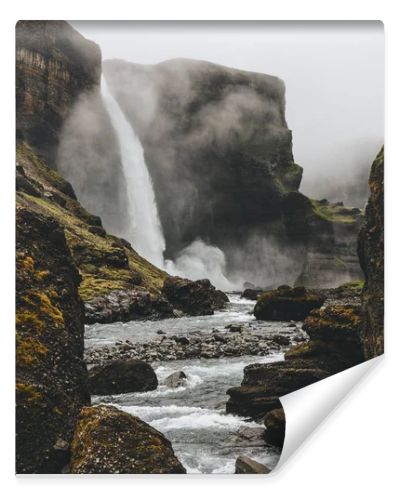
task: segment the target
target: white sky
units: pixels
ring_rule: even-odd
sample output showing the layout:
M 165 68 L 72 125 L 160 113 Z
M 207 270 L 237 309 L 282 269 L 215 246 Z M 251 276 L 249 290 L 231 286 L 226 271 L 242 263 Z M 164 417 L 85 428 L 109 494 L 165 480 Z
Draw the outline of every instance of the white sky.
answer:
M 138 63 L 151 64 L 177 57 L 201 59 L 246 70 L 266 73 L 280 77 L 286 83 L 286 116 L 289 128 L 293 130 L 294 160 L 305 168 L 301 190 L 309 195 L 320 194 L 320 182 L 328 182 L 332 175 L 345 176 L 359 163 L 371 162 L 384 138 L 384 39 L 383 26 L 378 22 L 323 22 L 160 22 L 72 21 L 72 25 L 82 34 L 100 45 L 104 59 L 118 58 Z

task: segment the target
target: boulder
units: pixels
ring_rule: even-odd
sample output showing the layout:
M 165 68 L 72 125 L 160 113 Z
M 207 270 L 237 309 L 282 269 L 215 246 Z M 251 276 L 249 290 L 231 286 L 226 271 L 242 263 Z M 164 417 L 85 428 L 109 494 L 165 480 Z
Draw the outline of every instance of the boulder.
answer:
M 266 412 L 282 407 L 278 399 L 283 396 L 329 376 L 330 374 L 324 367 L 322 363 L 320 365 L 309 360 L 293 360 L 267 364 L 255 364 L 245 367 L 244 372 L 244 377 L 241 386 L 228 389 L 227 393 L 230 397 L 226 405 L 226 412 L 249 417 L 262 418 Z
M 286 321 L 290 320 L 301 321 L 305 319 L 312 309 L 320 308 L 326 299 L 325 295 L 310 292 L 302 287 L 297 287 L 293 288 L 286 286 L 282 286 L 277 289 L 262 295 L 258 300 L 254 309 L 254 315 L 258 320 L 277 321 Z
M 87 324 L 100 323 L 110 323 L 118 321 L 125 322 L 142 319 L 162 319 L 174 316 L 173 308 L 169 302 L 159 294 L 152 294 L 147 291 L 132 289 L 126 289 L 124 290 L 115 290 L 105 295 L 97 296 L 90 300 L 85 302 L 85 320 Z
M 175 455 L 170 442 L 166 439 L 164 435 L 136 417 L 110 406 L 101 405 L 92 407 L 86 407 L 81 410 L 71 447 L 71 453 L 70 472 L 81 474 L 167 474 L 186 473 L 185 469 Z
M 144 361 L 133 359 L 127 360 L 116 360 L 104 365 L 93 368 L 89 373 L 89 386 L 91 394 L 102 395 L 118 394 L 134 392 L 144 392 L 154 390 L 158 387 L 157 377 L 152 367 Z
M 265 291 L 261 289 L 251 288 L 247 288 L 242 292 L 241 297 L 250 300 L 258 300 L 258 299 Z
M 285 353 L 285 360 L 307 360 L 319 364 L 323 364 L 324 368 L 333 374 L 359 364 L 364 360 L 360 338 L 361 321 L 361 309 L 359 305 L 339 304 L 320 308 L 311 312 L 304 322 L 303 328 L 308 333 L 310 340 L 293 347 Z
M 235 474 L 267 474 L 271 472 L 271 469 L 245 456 L 239 456 L 236 461 L 235 466 Z
M 262 428 L 257 428 L 245 426 L 241 426 L 238 430 L 235 437 L 236 437 L 235 441 L 237 442 L 246 443 L 246 445 L 257 446 L 265 446 L 265 430 Z
M 187 385 L 187 378 L 186 374 L 182 371 L 178 371 L 169 375 L 164 381 L 164 383 L 167 387 L 172 388 L 176 388 Z
M 229 301 L 228 297 L 222 292 L 216 289 L 208 279 L 192 281 L 178 277 L 169 276 L 165 279 L 162 291 L 163 294 L 172 305 L 186 314 L 195 316 L 202 315 L 210 315 L 214 313 L 214 310 L 223 308 Z
M 286 425 L 285 414 L 283 408 L 277 408 L 266 413 L 264 420 L 264 423 L 266 428 L 265 435 L 265 439 L 267 443 L 278 447 L 282 448 L 284 442 L 285 434 L 285 429 Z

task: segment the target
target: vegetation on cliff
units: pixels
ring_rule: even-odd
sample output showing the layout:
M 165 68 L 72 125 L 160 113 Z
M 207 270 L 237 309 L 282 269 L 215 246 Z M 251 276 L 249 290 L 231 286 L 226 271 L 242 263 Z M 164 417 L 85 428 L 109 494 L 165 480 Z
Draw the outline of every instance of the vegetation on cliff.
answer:
M 56 220 L 64 230 L 67 243 L 75 263 L 82 277 L 78 292 L 86 304 L 113 291 L 131 289 L 148 293 L 157 297 L 167 274 L 154 266 L 137 254 L 127 242 L 106 233 L 99 218 L 88 213 L 75 198 L 72 188 L 57 172 L 49 168 L 31 149 L 26 143 L 19 143 L 17 147 L 17 205 L 22 206 L 38 214 L 48 215 Z
M 74 264 L 61 227 L 54 219 L 30 210 L 18 204 L 16 216 L 18 228 L 16 246 L 16 319 L 16 468 L 18 473 L 43 473 L 60 472 L 69 459 L 69 445 L 80 408 L 90 401 L 87 385 L 86 365 L 83 360 L 84 315 L 82 302 L 78 294 L 79 274 Z

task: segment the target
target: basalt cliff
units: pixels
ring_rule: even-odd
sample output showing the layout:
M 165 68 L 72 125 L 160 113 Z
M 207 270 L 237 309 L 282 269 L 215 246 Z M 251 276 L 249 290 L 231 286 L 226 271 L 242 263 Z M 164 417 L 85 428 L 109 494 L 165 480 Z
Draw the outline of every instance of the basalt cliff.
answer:
M 159 212 L 166 241 L 166 257 L 175 259 L 187 245 L 198 239 L 221 248 L 227 257 L 227 275 L 243 276 L 261 286 L 287 283 L 309 286 L 336 286 L 346 281 L 361 279 L 362 275 L 357 258 L 357 235 L 363 219 L 361 210 L 331 204 L 326 200 L 311 200 L 299 192 L 303 169 L 295 163 L 292 151 L 292 135 L 285 120 L 285 85 L 279 78 L 225 67 L 203 61 L 183 60 L 167 61 L 150 67 L 114 60 L 105 62 L 103 69 L 110 88 L 142 142 L 147 164 L 153 180 Z M 102 170 L 103 183 L 108 185 L 120 173 L 116 164 L 114 172 Z M 95 186 L 91 194 L 89 187 L 82 195 L 89 205 L 97 195 L 99 187 Z M 104 200 L 121 199 L 112 189 L 100 189 Z M 65 174 L 72 183 L 80 186 L 79 175 L 68 168 Z M 86 179 L 93 178 L 99 166 L 86 163 Z M 76 125 L 79 112 L 75 109 L 75 119 L 69 126 Z M 71 152 L 71 140 L 64 139 Z
M 365 276 L 364 287 L 359 283 L 349 283 L 335 289 L 324 291 L 324 295 L 317 295 L 300 287 L 292 289 L 284 286 L 260 296 L 253 312 L 258 319 L 275 320 L 286 320 L 288 316 L 304 320 L 302 328 L 308 335 L 307 339 L 290 348 L 285 354 L 285 361 L 276 363 L 248 365 L 245 369 L 241 386 L 230 388 L 226 411 L 256 418 L 264 417 L 267 428 L 274 425 L 273 412 L 281 411 L 280 397 L 382 354 L 384 350 L 384 154 L 383 147 L 372 164 L 369 182 L 370 194 L 366 210 L 366 217 L 358 238 L 360 260 Z M 280 436 L 283 443 L 284 435 L 284 415 L 281 415 Z

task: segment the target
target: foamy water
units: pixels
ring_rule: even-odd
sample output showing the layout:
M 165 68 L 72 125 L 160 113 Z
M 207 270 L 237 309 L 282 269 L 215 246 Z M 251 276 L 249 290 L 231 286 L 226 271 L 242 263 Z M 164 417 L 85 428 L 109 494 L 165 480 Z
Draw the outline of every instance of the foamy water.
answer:
M 242 380 L 244 367 L 252 363 L 275 362 L 283 359 L 282 352 L 266 356 L 248 356 L 214 359 L 197 359 L 162 362 L 153 364 L 160 384 L 156 390 L 144 393 L 135 393 L 93 398 L 93 403 L 106 403 L 111 404 L 140 418 L 164 434 L 171 442 L 175 452 L 189 473 L 233 473 L 236 459 L 240 455 L 246 455 L 272 468 L 280 457 L 277 449 L 263 446 L 252 446 L 247 442 L 237 438 L 237 430 L 243 426 L 264 429 L 262 422 L 257 423 L 225 412 L 225 406 L 228 399 L 226 392 L 228 388 L 239 385 Z M 181 333 L 194 322 L 205 323 L 204 331 L 210 331 L 210 324 L 219 326 L 242 320 L 253 321 L 248 312 L 254 305 L 253 301 L 243 300 L 237 296 L 230 296 L 231 301 L 227 310 L 210 317 L 174 319 L 172 324 L 176 325 L 174 332 L 180 327 Z M 183 370 L 187 377 L 187 385 L 173 389 L 166 386 L 163 382 L 172 372 Z M 284 326 L 279 323 L 270 324 L 266 323 L 265 327 L 272 333 L 276 333 Z M 146 323 L 147 328 L 154 328 L 150 322 L 133 322 L 131 335 L 137 335 L 137 323 Z M 156 323 L 169 333 L 169 319 Z

